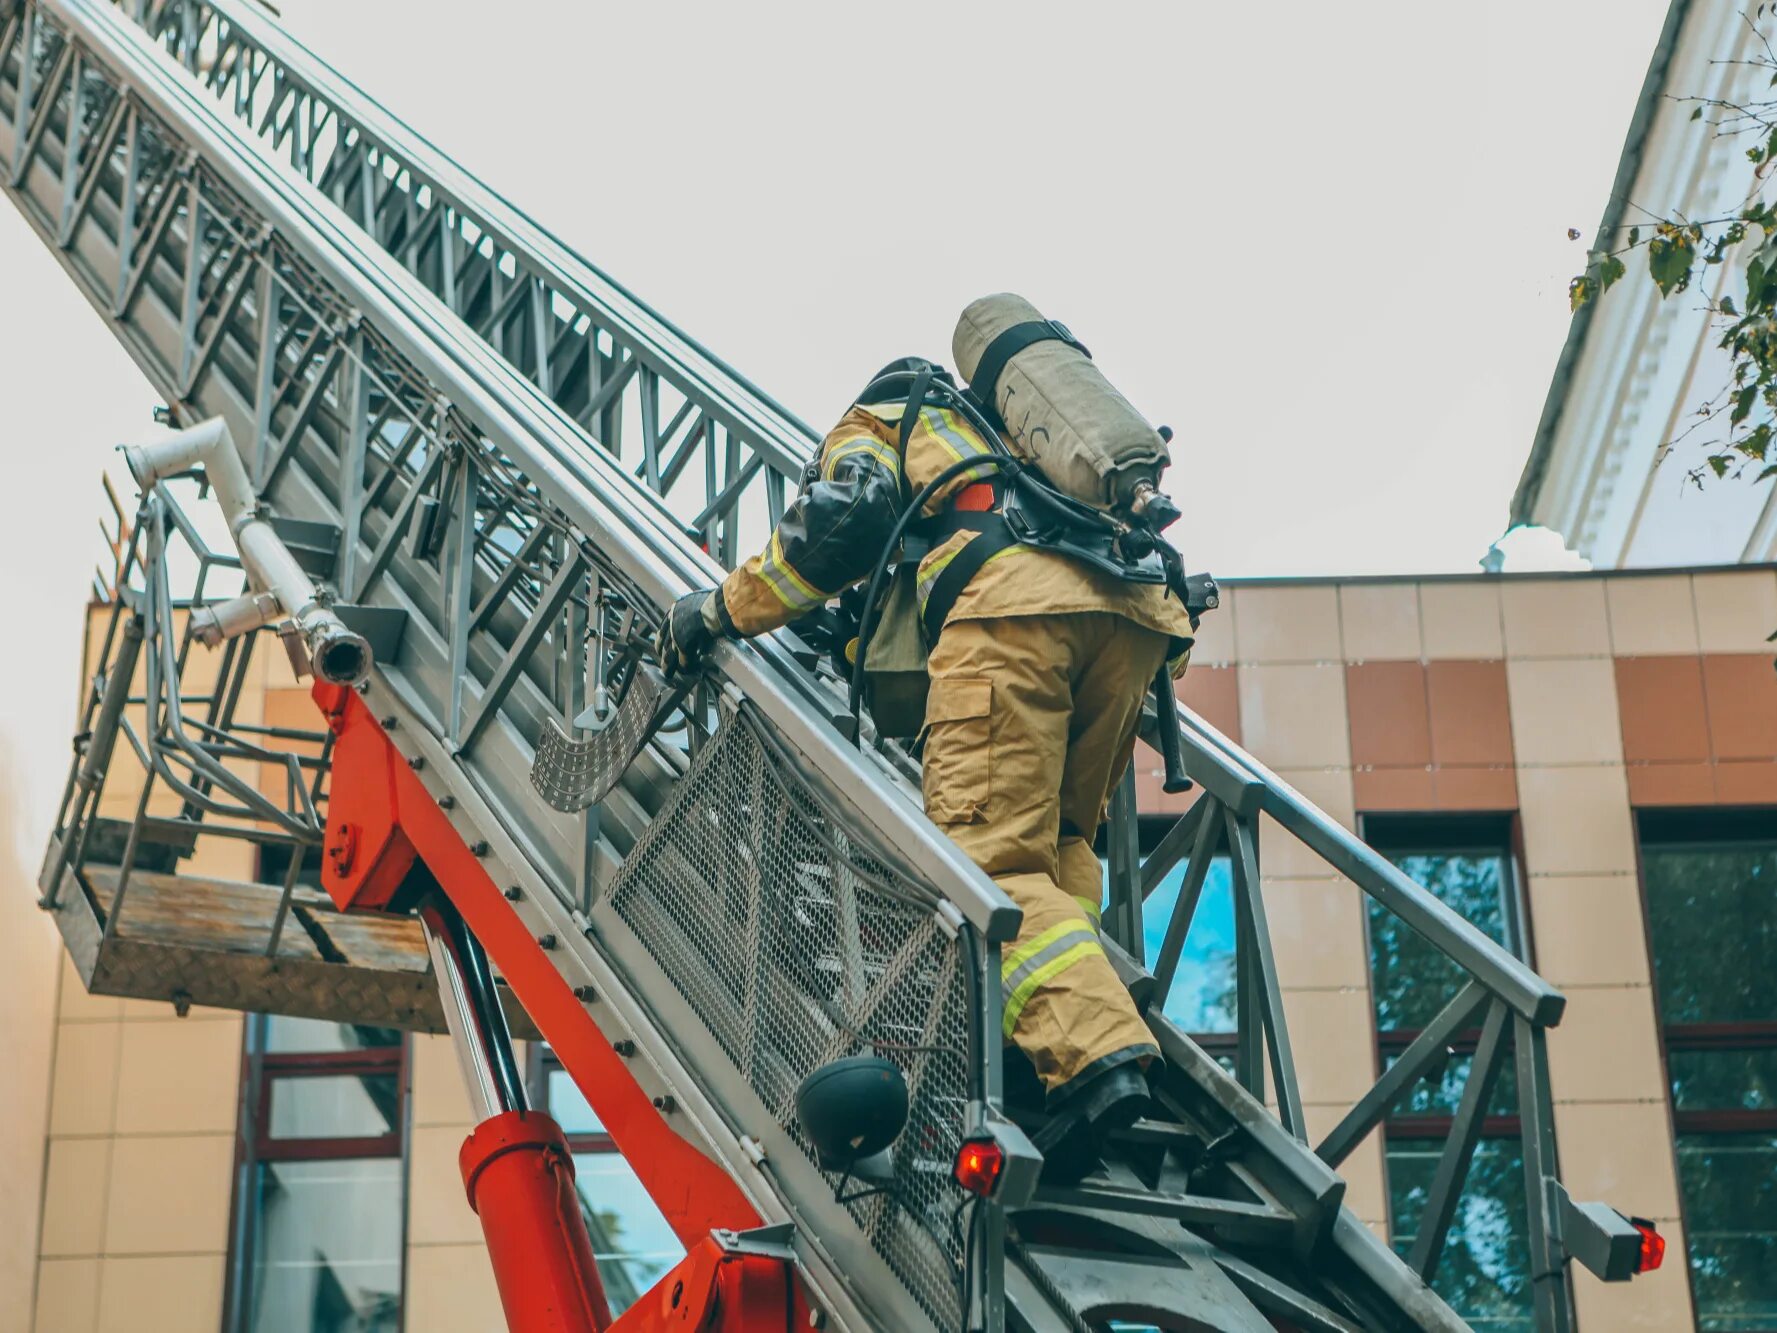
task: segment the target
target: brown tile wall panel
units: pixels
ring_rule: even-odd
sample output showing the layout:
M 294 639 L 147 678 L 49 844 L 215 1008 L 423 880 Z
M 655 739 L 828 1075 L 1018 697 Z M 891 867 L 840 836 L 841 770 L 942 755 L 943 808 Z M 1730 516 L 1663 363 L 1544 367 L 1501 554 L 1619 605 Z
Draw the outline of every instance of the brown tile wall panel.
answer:
M 1211 666 L 1201 667 L 1192 665 L 1178 683 L 1177 692 L 1182 701 L 1237 744 L 1241 742 L 1237 668 L 1232 666 Z
M 1711 754 L 1708 719 L 1704 703 L 1703 676 L 1698 657 L 1661 656 L 1657 657 L 1620 657 L 1614 660 L 1625 760 L 1630 763 L 1651 762 L 1707 762 Z
M 1687 806 L 1714 804 L 1717 798 L 1714 764 L 1705 761 L 1678 763 L 1631 763 L 1626 768 L 1630 803 L 1637 807 Z
M 1412 767 L 1360 768 L 1352 772 L 1353 790 L 1357 808 L 1367 813 L 1389 813 L 1427 811 L 1439 808 L 1433 772 L 1428 766 Z
M 1702 659 L 1702 670 L 1714 756 L 1719 760 L 1759 759 L 1768 761 L 1777 760 L 1777 676 L 1768 653 L 1751 654 L 1706 654 Z
M 1374 661 L 1346 666 L 1346 686 L 1351 735 L 1351 758 L 1354 765 L 1384 767 L 1427 767 L 1432 761 L 1425 667 L 1417 661 Z
M 1436 802 L 1435 809 L 1450 811 L 1510 811 L 1518 808 L 1518 792 L 1514 768 L 1506 767 L 1441 766 L 1433 769 Z
M 1427 673 L 1432 759 L 1436 765 L 1512 766 L 1515 761 L 1512 743 L 1510 713 L 1505 666 L 1502 661 L 1447 660 L 1428 663 Z
M 1715 769 L 1717 800 L 1724 805 L 1746 805 L 1777 804 L 1777 763 L 1770 760 L 1727 760 L 1717 764 Z

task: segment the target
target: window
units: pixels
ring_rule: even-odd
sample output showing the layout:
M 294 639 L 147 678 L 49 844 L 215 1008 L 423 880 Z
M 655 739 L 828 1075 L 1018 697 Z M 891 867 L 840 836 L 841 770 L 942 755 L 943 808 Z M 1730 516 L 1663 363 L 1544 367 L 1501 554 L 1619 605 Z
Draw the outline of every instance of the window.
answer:
M 538 1042 L 532 1046 L 531 1099 L 555 1118 L 567 1137 L 575 1160 L 576 1185 L 611 1314 L 619 1316 L 685 1255 L 683 1247 L 554 1053 Z
M 1734 1333 L 1777 1328 L 1777 967 L 1777 812 L 1701 811 L 1640 813 L 1641 862 L 1659 1014 L 1672 1100 L 1678 1174 L 1699 1329 Z
M 406 1043 L 399 1031 L 258 1014 L 247 1021 L 247 1070 L 241 1119 L 228 1328 L 235 1333 L 397 1333 L 401 1329 L 405 1208 L 404 1174 Z
M 1507 1050 L 1432 1285 L 1471 1326 L 1496 1333 L 1529 1333 L 1533 1328 L 1526 1204 L 1514 1075 Z M 1527 957 L 1508 815 L 1426 816 L 1366 816 L 1364 837 L 1403 871 L 1519 957 Z M 1479 1038 L 1478 1028 L 1457 1035 L 1450 1060 L 1436 1084 L 1423 1080 L 1384 1123 L 1393 1246 L 1404 1255 L 1412 1250 L 1440 1156 L 1451 1130 Z M 1463 970 L 1371 899 L 1368 923 L 1379 1054 L 1385 1066 L 1392 1063 L 1457 992 L 1464 981 Z

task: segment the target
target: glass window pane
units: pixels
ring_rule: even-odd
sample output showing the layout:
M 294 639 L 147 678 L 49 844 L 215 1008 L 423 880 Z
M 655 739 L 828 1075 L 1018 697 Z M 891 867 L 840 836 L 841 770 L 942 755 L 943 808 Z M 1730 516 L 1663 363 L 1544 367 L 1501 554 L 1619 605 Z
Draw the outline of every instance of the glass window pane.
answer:
M 1419 1080 L 1391 1114 L 1391 1119 L 1415 1115 L 1452 1116 L 1457 1111 L 1473 1065 L 1473 1055 L 1451 1055 L 1437 1078 Z M 1492 1095 L 1486 1113 L 1493 1116 L 1519 1115 L 1512 1052 L 1508 1044 L 1502 1056 Z M 1396 1063 L 1398 1055 L 1390 1054 L 1384 1058 L 1385 1069 Z
M 1748 1110 L 1759 1111 L 1777 1110 L 1777 1049 L 1727 1050 L 1675 1050 L 1668 1048 L 1668 1067 L 1675 1106 L 1678 1111 Z
M 1433 1287 L 1472 1327 L 1492 1333 L 1534 1333 L 1526 1209 L 1520 1144 L 1517 1139 L 1483 1139 L 1477 1147 L 1440 1261 Z M 1391 1198 L 1393 1246 L 1403 1256 L 1411 1251 L 1444 1143 L 1438 1139 L 1409 1140 L 1396 1137 L 1387 1141 L 1387 1165 Z
M 399 1096 L 395 1073 L 362 1075 L 284 1076 L 272 1078 L 267 1133 L 272 1139 L 370 1138 L 393 1134 L 397 1127 Z
M 263 1049 L 269 1053 L 308 1053 L 357 1050 L 399 1046 L 403 1035 L 399 1030 L 276 1015 L 265 1015 Z
M 1767 1329 L 1777 1325 L 1777 1136 L 1767 1134 L 1687 1135 L 1679 1136 L 1677 1154 L 1699 1329 L 1727 1333 Z
M 1186 1032 L 1232 1032 L 1236 1030 L 1235 963 L 1235 929 L 1230 862 L 1226 856 L 1216 856 L 1210 865 L 1163 1013 Z M 1172 870 L 1143 904 L 1144 954 L 1151 966 L 1158 957 L 1182 887 L 1187 867 L 1183 862 Z
M 1777 969 L 1769 965 L 1777 946 L 1777 841 L 1766 843 L 1643 847 L 1643 861 L 1649 924 L 1663 1022 L 1678 1023 L 1766 1021 L 1777 1019 Z
M 400 1333 L 403 1236 L 401 1162 L 397 1159 L 262 1163 L 255 1173 L 255 1257 L 248 1327 L 252 1333 Z
M 611 1312 L 615 1316 L 629 1307 L 685 1254 L 676 1236 L 624 1159 L 616 1153 L 576 1154 L 576 1183 Z
M 1423 1029 L 1461 988 L 1468 975 L 1456 964 L 1374 900 L 1368 898 L 1373 988 L 1379 1029 Z M 1499 942 L 1509 943 L 1503 893 L 1508 882 L 1504 857 L 1498 853 L 1468 852 L 1444 854 L 1414 853 L 1389 856 L 1409 876 Z
M 604 1133 L 604 1127 L 567 1071 L 558 1068 L 549 1070 L 546 1089 L 546 1109 L 566 1134 L 572 1135 Z

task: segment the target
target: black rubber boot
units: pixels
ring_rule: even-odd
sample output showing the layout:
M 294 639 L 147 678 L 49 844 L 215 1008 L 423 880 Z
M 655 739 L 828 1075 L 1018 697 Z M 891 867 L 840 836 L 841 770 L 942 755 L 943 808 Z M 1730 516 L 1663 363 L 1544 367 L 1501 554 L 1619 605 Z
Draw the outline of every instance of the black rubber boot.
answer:
M 1045 1156 L 1042 1182 L 1055 1185 L 1075 1185 L 1099 1165 L 1101 1149 L 1110 1135 L 1125 1128 L 1141 1117 L 1149 1107 L 1149 1088 L 1138 1061 L 1128 1060 L 1089 1076 L 1071 1081 L 1050 1096 L 1052 1118 L 1035 1137 L 1035 1145 Z

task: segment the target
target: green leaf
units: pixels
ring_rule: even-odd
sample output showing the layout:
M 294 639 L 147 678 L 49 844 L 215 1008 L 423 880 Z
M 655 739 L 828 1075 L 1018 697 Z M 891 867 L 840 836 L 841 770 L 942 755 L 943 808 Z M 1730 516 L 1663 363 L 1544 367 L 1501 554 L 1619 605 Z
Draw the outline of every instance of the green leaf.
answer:
M 1667 296 L 1688 286 L 1696 253 L 1693 240 L 1686 230 L 1673 229 L 1673 234 L 1657 236 L 1650 241 L 1648 247 L 1650 276 L 1659 288 L 1663 296 Z
M 1586 277 L 1582 276 L 1577 276 L 1571 280 L 1569 285 L 1570 311 L 1576 312 L 1590 300 L 1593 293 Z
M 1734 394 L 1732 411 L 1730 417 L 1730 424 L 1737 425 L 1748 417 L 1756 399 L 1759 386 L 1756 382 L 1744 386 Z
M 1777 464 L 1770 464 L 1763 468 L 1758 474 L 1754 481 L 1763 481 L 1777 475 Z M 1777 632 L 1774 632 L 1767 641 L 1777 641 Z
M 1695 121 L 1701 118 L 1703 111 L 1703 107 L 1699 104 L 1693 111 L 1690 120 Z
M 1639 244 L 1640 227 L 1636 226 L 1630 228 L 1628 235 L 1628 244 L 1631 249 Z
M 1739 312 L 1736 305 L 1731 296 L 1724 295 L 1717 304 L 1721 313 L 1730 317 L 1737 317 Z
M 1707 458 L 1707 462 L 1717 479 L 1724 477 L 1732 461 L 1727 455 L 1712 455 Z

